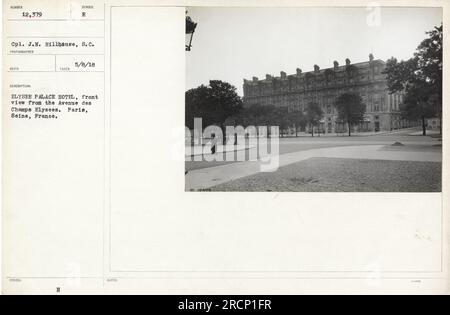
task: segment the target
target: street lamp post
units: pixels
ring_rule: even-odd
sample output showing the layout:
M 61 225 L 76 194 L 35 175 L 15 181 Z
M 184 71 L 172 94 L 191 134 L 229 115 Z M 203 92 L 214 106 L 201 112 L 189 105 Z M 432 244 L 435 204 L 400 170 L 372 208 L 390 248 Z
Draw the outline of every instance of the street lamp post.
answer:
M 191 46 L 193 35 L 195 31 L 197 24 L 196 22 L 195 24 L 189 16 L 186 16 L 186 29 L 185 34 L 186 32 L 186 37 L 185 39 L 186 41 L 185 46 L 185 50 L 190 52 L 192 45 Z

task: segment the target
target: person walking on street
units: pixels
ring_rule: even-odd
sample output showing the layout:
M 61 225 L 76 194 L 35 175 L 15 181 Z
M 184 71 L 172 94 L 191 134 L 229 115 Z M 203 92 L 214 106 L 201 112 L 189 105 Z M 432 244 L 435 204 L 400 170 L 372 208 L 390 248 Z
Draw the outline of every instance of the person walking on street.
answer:
M 214 133 L 213 135 L 212 133 L 211 148 L 211 154 L 215 154 L 216 153 L 217 145 L 217 140 Z

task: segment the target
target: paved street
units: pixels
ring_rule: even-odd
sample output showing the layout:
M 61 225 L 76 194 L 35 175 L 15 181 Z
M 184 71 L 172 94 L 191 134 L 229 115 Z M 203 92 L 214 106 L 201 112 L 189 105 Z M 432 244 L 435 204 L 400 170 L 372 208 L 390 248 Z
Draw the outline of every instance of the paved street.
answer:
M 325 135 L 312 137 L 304 134 L 300 137 L 280 138 L 279 154 L 284 154 L 294 152 L 304 151 L 314 149 L 347 146 L 374 145 L 390 145 L 397 141 L 409 146 L 414 145 L 423 145 L 432 150 L 440 150 L 438 146 L 441 142 L 428 136 L 424 137 L 419 134 L 417 129 L 409 129 L 398 132 L 394 132 L 389 134 L 373 135 L 365 136 L 361 135 L 343 136 L 336 136 L 335 134 L 324 136 Z M 190 171 L 198 169 L 213 167 L 226 164 L 235 163 L 239 161 L 189 161 L 185 162 L 186 171 Z M 248 152 L 247 159 L 248 161 Z
M 288 138 L 280 139 L 280 148 L 279 167 L 285 166 L 315 158 L 354 159 L 362 160 L 427 162 L 442 163 L 441 141 L 436 137 L 415 135 L 418 130 L 406 130 L 390 134 L 363 136 L 358 135 L 351 137 L 339 137 L 333 136 Z M 186 177 L 186 190 L 197 190 L 206 189 L 245 177 L 260 173 L 262 161 L 248 161 L 242 162 L 208 162 L 204 161 L 192 162 L 186 162 L 186 167 L 189 171 Z M 272 176 L 268 172 L 266 176 Z M 393 146 L 394 142 L 398 144 Z

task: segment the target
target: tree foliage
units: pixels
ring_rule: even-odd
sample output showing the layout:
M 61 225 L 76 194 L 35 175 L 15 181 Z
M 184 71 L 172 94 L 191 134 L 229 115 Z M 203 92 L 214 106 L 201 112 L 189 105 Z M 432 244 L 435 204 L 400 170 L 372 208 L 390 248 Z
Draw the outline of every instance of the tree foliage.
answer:
M 236 92 L 236 88 L 230 84 L 226 82 L 218 80 L 211 80 L 208 86 L 202 85 L 196 88 L 186 91 L 185 96 L 185 125 L 192 130 L 194 127 L 194 117 L 202 118 L 203 127 L 213 125 L 222 126 L 227 118 L 238 113 L 242 107 L 242 100 Z
M 324 114 L 322 109 L 319 104 L 318 104 L 314 102 L 311 102 L 307 104 L 305 111 L 305 115 L 306 121 L 311 127 L 311 135 L 314 136 L 314 127 L 318 125 Z
M 426 33 L 429 36 L 421 42 L 416 51 L 413 57 L 405 61 L 399 61 L 395 58 L 389 59 L 386 64 L 385 74 L 387 75 L 387 82 L 390 93 L 405 91 L 404 103 L 401 108 L 404 117 L 410 119 L 422 119 L 423 134 L 426 135 L 426 119 L 437 116 L 442 118 L 442 47 L 443 29 L 442 25 Z
M 297 135 L 298 128 L 303 128 L 307 123 L 304 113 L 300 111 L 290 112 L 288 111 L 287 107 L 278 107 L 271 105 L 265 105 L 255 104 L 248 107 L 244 107 L 240 112 L 227 118 L 224 125 L 231 126 L 235 126 L 240 125 L 244 127 L 253 126 L 279 126 L 280 130 L 284 130 L 288 127 L 292 127 L 295 125 Z
M 351 127 L 356 124 L 360 123 L 364 119 L 364 115 L 366 111 L 366 105 L 362 102 L 362 98 L 357 94 L 347 93 L 342 94 L 336 99 L 335 106 L 338 113 L 338 119 L 348 124 L 349 136 L 351 136 Z
M 301 111 L 296 111 L 289 114 L 289 119 L 290 125 L 296 126 L 295 127 L 295 131 L 297 137 L 299 129 L 304 129 L 307 125 L 308 124 L 306 115 Z
M 255 104 L 248 107 L 245 107 L 237 113 L 227 118 L 225 122 L 226 125 L 231 125 L 235 126 L 240 125 L 245 127 L 250 126 L 265 126 L 271 123 L 271 113 L 275 110 L 275 106 L 266 106 Z

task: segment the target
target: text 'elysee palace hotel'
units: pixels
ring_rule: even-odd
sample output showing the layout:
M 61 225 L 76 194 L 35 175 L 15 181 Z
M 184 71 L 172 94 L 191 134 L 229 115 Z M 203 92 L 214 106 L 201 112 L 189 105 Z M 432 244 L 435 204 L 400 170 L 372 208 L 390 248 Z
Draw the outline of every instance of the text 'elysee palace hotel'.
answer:
M 355 128 L 359 131 L 387 131 L 408 126 L 408 122 L 401 119 L 400 114 L 400 105 L 403 100 L 403 93 L 388 94 L 386 75 L 382 73 L 385 68 L 385 62 L 381 60 L 374 60 L 373 54 L 369 54 L 369 61 L 353 64 L 347 58 L 345 66 L 340 66 L 336 60 L 333 68 L 321 69 L 315 64 L 314 71 L 304 73 L 298 67 L 296 74 L 288 75 L 284 72 L 280 72 L 280 77 L 275 77 L 268 74 L 263 81 L 254 76 L 252 80 L 244 80 L 243 90 L 245 107 L 253 104 L 282 106 L 287 107 L 290 112 L 297 111 L 304 111 L 308 103 L 314 102 L 320 105 L 324 113 L 324 117 L 321 122 L 321 129 L 327 133 L 345 131 L 346 126 L 338 121 L 337 114 L 334 104 L 338 96 L 344 93 L 354 93 L 360 95 L 366 107 L 365 121 Z

